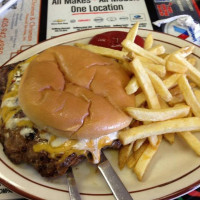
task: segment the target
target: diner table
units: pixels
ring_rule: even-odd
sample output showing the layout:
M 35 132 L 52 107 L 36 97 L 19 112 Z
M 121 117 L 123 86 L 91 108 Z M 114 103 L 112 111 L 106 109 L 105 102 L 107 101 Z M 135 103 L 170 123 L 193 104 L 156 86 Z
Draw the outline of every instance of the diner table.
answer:
M 193 17 L 197 23 L 200 23 L 200 0 L 145 0 L 116 1 L 112 0 L 86 1 L 75 1 L 49 0 L 0 0 L 0 65 L 6 63 L 9 59 L 30 47 L 46 40 L 52 38 L 68 33 L 86 29 L 116 27 L 131 27 L 137 20 L 140 21 L 140 28 L 153 30 L 161 32 L 164 31 L 163 26 L 159 27 L 155 26 L 152 22 L 162 19 L 166 19 L 173 16 L 185 14 Z M 19 199 L 24 200 L 25 198 L 10 189 L 5 187 L 0 182 L 0 200 L 13 199 Z M 200 188 L 196 186 L 175 199 L 180 200 L 195 200 L 200 199 Z M 123 9 L 128 13 L 129 11 L 130 21 L 125 21 L 127 16 L 121 15 L 118 21 L 115 21 L 118 14 L 113 15 L 105 21 L 100 13 L 104 8 L 104 17 L 117 10 Z M 189 8 L 185 12 L 178 9 L 178 6 L 182 7 L 182 3 Z M 189 36 L 187 36 L 182 33 L 177 37 L 187 40 Z M 107 2 L 107 7 L 101 8 Z M 132 8 L 138 14 L 133 14 Z M 94 21 L 90 21 L 93 16 L 95 16 Z M 138 8 L 134 6 L 138 4 Z M 58 13 L 62 13 L 59 17 Z M 60 26 L 61 22 L 64 26 Z M 196 42 L 195 45 L 199 46 Z

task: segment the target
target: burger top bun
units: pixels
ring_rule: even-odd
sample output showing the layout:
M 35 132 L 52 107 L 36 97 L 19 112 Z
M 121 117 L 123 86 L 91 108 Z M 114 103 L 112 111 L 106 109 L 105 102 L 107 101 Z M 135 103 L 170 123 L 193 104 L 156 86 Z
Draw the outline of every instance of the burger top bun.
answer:
M 128 106 L 134 106 L 134 95 L 127 95 L 124 89 L 130 78 L 115 60 L 72 46 L 56 46 L 45 51 L 36 57 L 30 64 L 26 70 L 22 78 L 19 89 L 19 102 L 23 111 L 30 120 L 42 129 L 49 131 L 53 134 L 74 139 L 80 139 L 85 138 L 90 139 L 99 137 L 119 130 L 129 125 L 132 119 L 122 110 Z

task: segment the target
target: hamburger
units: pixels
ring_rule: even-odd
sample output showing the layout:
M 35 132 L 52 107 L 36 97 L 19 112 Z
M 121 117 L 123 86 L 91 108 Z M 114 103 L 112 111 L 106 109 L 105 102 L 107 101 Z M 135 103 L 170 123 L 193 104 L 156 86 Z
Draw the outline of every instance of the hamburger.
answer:
M 130 126 L 131 118 L 124 112 L 124 108 L 128 106 L 135 106 L 134 95 L 127 95 L 124 89 L 130 79 L 129 75 L 120 65 L 116 60 L 102 56 L 80 48 L 72 46 L 63 45 L 50 48 L 39 54 L 32 57 L 25 61 L 6 66 L 0 68 L 0 93 L 1 105 L 0 140 L 3 146 L 3 150 L 9 159 L 16 164 L 27 163 L 33 166 L 42 176 L 49 177 L 53 177 L 63 175 L 69 167 L 77 164 L 84 159 L 96 164 L 100 162 L 102 149 L 107 147 L 118 148 L 122 145 L 118 139 L 118 131 Z

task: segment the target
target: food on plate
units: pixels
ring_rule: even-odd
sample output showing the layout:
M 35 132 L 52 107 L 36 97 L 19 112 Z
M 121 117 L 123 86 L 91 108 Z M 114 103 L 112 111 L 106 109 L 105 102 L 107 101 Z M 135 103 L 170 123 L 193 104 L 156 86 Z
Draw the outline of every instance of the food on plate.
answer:
M 57 46 L 46 50 L 24 62 L 15 65 L 13 69 L 8 75 L 8 79 L 5 93 L 2 99 L 1 110 L 2 129 L 1 134 L 1 140 L 4 146 L 4 150 L 10 159 L 16 163 L 27 162 L 31 164 L 44 176 L 54 176 L 63 174 L 69 166 L 79 161 L 84 156 L 96 163 L 100 162 L 100 157 L 101 149 L 107 146 L 114 146 L 120 144 L 116 141 L 118 131 L 130 125 L 132 119 L 123 109 L 128 106 L 135 106 L 134 95 L 127 95 L 124 89 L 130 79 L 129 75 L 125 72 L 118 62 L 113 59 L 105 57 L 77 47 L 71 46 Z
M 145 42 L 144 48 L 142 48 L 136 44 L 132 43 L 130 39 L 126 38 L 122 43 L 123 49 L 124 49 L 132 55 L 132 59 L 130 62 L 129 67 L 133 74 L 131 81 L 134 80 L 133 88 L 135 89 L 135 93 L 131 93 L 131 89 L 127 90 L 127 94 L 136 94 L 136 107 L 126 108 L 127 113 L 132 116 L 134 121 L 140 121 L 140 126 L 132 126 L 119 132 L 119 136 L 121 143 L 126 146 L 134 143 L 132 151 L 128 150 L 129 158 L 126 158 L 126 165 L 134 171 L 139 181 L 142 180 L 147 167 L 155 154 L 157 152 L 162 140 L 162 135 L 172 145 L 175 141 L 175 135 L 176 133 L 183 138 L 190 147 L 199 156 L 199 139 L 195 136 L 195 132 L 200 130 L 199 108 L 200 104 L 198 92 L 199 90 L 200 73 L 195 66 L 196 62 L 195 58 L 191 55 L 194 49 L 194 46 L 181 48 L 173 52 L 167 52 L 164 46 L 153 45 L 152 35 L 148 35 Z M 180 116 L 176 110 L 181 108 L 181 107 L 186 109 Z M 159 66 L 164 68 L 163 73 L 158 73 Z M 152 51 L 152 49 L 159 49 L 159 51 Z M 154 68 L 150 68 L 150 67 L 153 63 Z M 137 84 L 137 91 L 135 88 L 136 82 Z M 126 156 L 126 151 L 122 153 Z M 130 88 L 131 82 L 128 85 Z
M 175 134 L 179 135 L 198 156 L 199 154 L 199 140 L 195 132 L 200 130 L 200 91 L 200 73 L 195 66 L 196 62 L 192 54 L 194 47 L 185 47 L 170 53 L 163 45 L 154 44 L 153 34 L 149 34 L 146 39 L 141 39 L 142 43 L 134 42 L 138 36 L 139 23 L 135 23 L 128 33 L 108 32 L 96 36 L 87 44 L 77 43 L 73 46 L 61 45 L 50 48 L 39 54 L 19 63 L 2 67 L 0 71 L 2 75 L 0 79 L 1 109 L 1 125 L 0 140 L 3 145 L 5 154 L 15 163 L 27 162 L 37 169 L 42 176 L 52 177 L 64 174 L 70 166 L 77 164 L 85 158 L 96 165 L 101 160 L 101 150 L 108 147 L 119 149 L 118 158 L 118 164 L 121 171 L 126 165 L 136 174 L 137 178 L 141 181 L 153 157 L 156 153 L 164 139 L 171 144 L 176 142 Z M 100 45 L 101 41 L 110 41 L 110 37 L 112 38 L 119 34 L 121 44 L 117 43 L 115 39 L 110 42 Z

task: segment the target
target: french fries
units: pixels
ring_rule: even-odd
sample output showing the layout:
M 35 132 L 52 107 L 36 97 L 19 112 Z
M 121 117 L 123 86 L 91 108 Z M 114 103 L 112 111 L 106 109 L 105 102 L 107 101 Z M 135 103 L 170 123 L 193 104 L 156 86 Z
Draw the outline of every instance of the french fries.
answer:
M 139 55 L 147 58 L 151 60 L 157 64 L 165 65 L 165 60 L 161 58 L 146 50 L 136 44 L 131 42 L 130 40 L 126 39 L 122 42 L 122 45 L 124 48 L 130 50 L 128 51 L 133 51 L 135 53 Z
M 129 95 L 134 93 L 138 90 L 139 86 L 137 81 L 135 77 L 132 77 L 128 84 L 125 88 L 127 94 L 129 94 Z
M 135 96 L 135 105 L 136 107 L 140 107 L 146 100 L 146 98 L 143 92 L 139 93 L 139 94 Z
M 118 164 L 120 169 L 123 169 L 127 161 L 127 160 L 131 153 L 133 145 L 133 143 L 127 145 L 122 147 L 119 151 L 119 155 Z
M 167 71 L 178 73 L 183 73 L 183 74 L 187 72 L 188 68 L 185 66 L 170 60 L 170 57 L 166 62 L 166 67 Z
M 190 107 L 191 107 L 192 111 L 193 112 L 195 116 L 200 117 L 200 104 L 197 99 L 186 77 L 186 75 L 182 75 L 179 79 L 179 82 L 178 82 L 180 90 L 181 90 L 185 100 Z
M 148 34 L 145 40 L 144 45 L 144 49 L 148 50 L 149 49 L 152 47 L 153 43 L 153 37 L 151 33 L 149 34 Z
M 167 102 L 169 102 L 172 98 L 172 96 L 168 89 L 163 82 L 156 74 L 151 71 L 147 69 L 146 70 L 153 85 L 157 94 Z
M 147 101 L 150 108 L 160 108 L 158 99 L 155 91 L 151 81 L 146 71 L 142 65 L 139 59 L 135 58 L 131 63 L 130 66 L 134 73 L 138 81 L 138 83 L 142 89 L 145 95 Z
M 158 76 L 163 78 L 166 74 L 166 67 L 163 65 L 156 64 L 152 63 L 143 62 L 142 59 L 139 58 L 141 57 L 138 57 L 140 60 L 143 66 L 148 69 L 152 71 L 153 72 L 158 75 Z
M 128 52 L 132 61 L 130 62 L 129 71 L 132 71 L 134 79 L 130 81 L 130 89 L 126 89 L 127 93 L 133 94 L 137 92 L 135 99 L 135 107 L 128 107 L 124 109 L 133 119 L 143 124 L 136 127 L 132 126 L 128 129 L 119 131 L 119 138 L 124 145 L 126 145 L 134 143 L 132 150 L 132 154 L 125 160 L 128 167 L 133 169 L 139 181 L 141 181 L 148 166 L 153 157 L 158 150 L 162 140 L 162 136 L 172 145 L 175 141 L 175 135 L 177 134 L 187 142 L 190 148 L 194 150 L 199 156 L 200 152 L 200 142 L 192 132 L 200 130 L 200 89 L 196 89 L 200 86 L 200 72 L 194 66 L 196 63 L 196 59 L 191 55 L 194 48 L 194 46 L 188 47 L 184 47 L 171 53 L 165 53 L 165 47 L 161 45 L 154 46 L 153 36 L 150 33 L 145 40 L 144 49 L 134 43 L 127 37 L 122 43 L 123 48 Z M 136 27 L 131 29 L 134 30 L 132 34 L 135 36 L 138 29 L 138 23 Z M 143 91 L 139 93 L 136 91 Z
M 162 140 L 162 136 L 160 136 L 158 137 L 158 141 L 156 145 L 157 146 L 153 146 L 149 144 L 143 152 L 142 154 L 135 165 L 133 169 L 133 170 L 137 176 L 138 180 L 140 180 L 141 181 L 144 174 L 150 162 L 157 151 L 159 147 Z
M 180 74 L 174 73 L 176 74 L 173 74 L 165 79 L 164 78 L 163 82 L 168 89 L 172 88 L 178 84 L 178 79 L 180 78 L 181 74 Z
M 128 159 L 126 165 L 127 163 L 127 167 L 132 168 L 133 168 L 141 156 L 142 154 L 145 150 L 147 148 L 148 144 L 147 142 L 143 142 L 137 149 L 138 150 L 133 151 L 129 158 Z M 134 145 L 135 147 L 135 144 Z
M 174 56 L 176 60 L 176 62 L 182 65 L 187 67 L 187 73 L 186 73 L 189 79 L 193 81 L 195 83 L 200 87 L 200 70 L 199 72 L 197 68 L 196 68 L 185 59 L 182 58 L 180 54 L 175 54 Z
M 188 131 L 186 132 L 182 132 L 178 133 L 179 136 L 183 138 L 188 145 L 192 148 L 192 151 L 193 149 L 195 153 L 200 156 L 200 142 L 198 138 L 194 136 L 195 135 Z
M 164 45 L 154 44 L 153 34 L 149 34 L 145 39 L 143 48 L 134 43 L 140 23 L 136 23 L 131 29 L 122 43 L 123 51 L 119 51 L 91 45 L 75 44 L 80 47 L 111 58 L 117 59 L 123 68 L 128 71 L 131 78 L 127 85 L 125 85 L 125 90 L 128 95 L 135 94 L 135 107 L 123 108 L 132 119 L 130 126 L 123 130 L 119 131 L 119 139 L 124 146 L 120 149 L 118 161 L 119 168 L 122 169 L 127 165 L 136 174 L 137 178 L 141 181 L 150 162 L 158 150 L 163 138 L 171 144 L 175 143 L 175 139 L 176 135 L 182 138 L 195 153 L 200 156 L 200 140 L 195 136 L 195 132 L 200 130 L 200 72 L 195 65 L 197 65 L 197 60 L 192 54 L 195 46 L 185 47 L 181 48 L 173 52 L 168 52 Z
M 122 61 L 126 60 L 127 56 L 128 53 L 126 52 L 115 50 L 111 49 L 98 46 L 85 44 L 79 43 L 77 43 L 74 45 L 83 49 L 85 49 L 98 54 L 109 57 L 117 59 Z
M 148 51 L 156 55 L 163 55 L 165 52 L 166 51 L 163 45 L 158 45 L 153 47 L 149 49 L 148 50 Z
M 151 123 L 147 125 L 142 125 L 138 127 L 134 127 L 129 129 L 120 131 L 119 133 L 119 137 L 123 144 L 124 145 L 126 145 L 139 139 L 145 138 L 154 135 L 159 135 L 174 132 L 193 131 L 199 131 L 200 129 L 200 118 L 198 117 L 189 117 L 187 118 L 183 118 L 167 120 L 168 121 L 157 122 Z
M 190 110 L 190 107 L 186 105 L 183 105 L 179 106 L 162 109 L 153 109 L 141 108 L 127 107 L 126 109 L 127 113 L 135 119 L 141 121 L 163 121 L 171 119 L 179 118 L 184 117 L 188 115 Z

